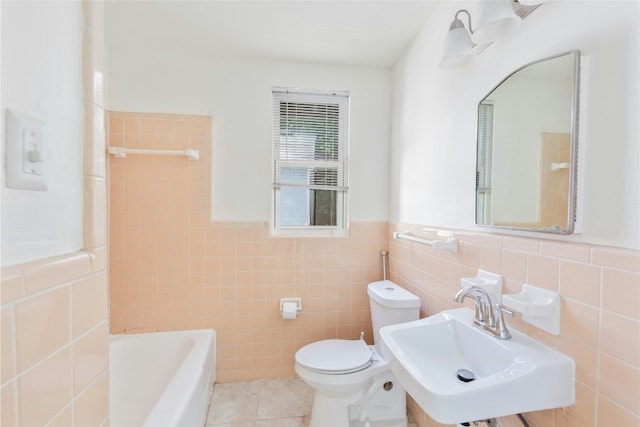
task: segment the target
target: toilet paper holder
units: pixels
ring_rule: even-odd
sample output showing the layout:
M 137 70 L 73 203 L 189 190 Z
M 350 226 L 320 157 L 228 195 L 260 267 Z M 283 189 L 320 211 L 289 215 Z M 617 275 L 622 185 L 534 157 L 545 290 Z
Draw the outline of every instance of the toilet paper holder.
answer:
M 302 307 L 301 298 L 281 298 L 280 301 L 280 310 L 281 314 L 283 312 L 283 308 L 285 303 L 293 302 L 296 303 L 296 312 L 299 313 L 302 311 Z

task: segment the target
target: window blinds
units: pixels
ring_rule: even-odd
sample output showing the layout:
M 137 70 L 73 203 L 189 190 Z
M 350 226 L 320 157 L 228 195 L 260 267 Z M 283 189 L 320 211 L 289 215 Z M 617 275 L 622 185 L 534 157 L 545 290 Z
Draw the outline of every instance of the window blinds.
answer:
M 479 192 L 491 191 L 491 160 L 492 154 L 493 132 L 494 108 L 493 102 L 484 102 L 479 105 L 478 116 L 478 144 L 477 161 L 476 184 L 476 190 Z
M 333 93 L 325 92 L 306 92 L 288 89 L 273 88 L 273 148 L 274 170 L 273 187 L 294 187 L 315 190 L 327 190 L 346 191 L 348 187 L 348 92 Z

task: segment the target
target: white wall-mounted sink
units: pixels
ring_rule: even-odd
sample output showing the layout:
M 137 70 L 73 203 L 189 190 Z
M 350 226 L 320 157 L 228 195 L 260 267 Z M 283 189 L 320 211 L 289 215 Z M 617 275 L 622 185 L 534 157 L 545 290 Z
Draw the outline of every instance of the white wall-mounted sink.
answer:
M 544 345 L 517 331 L 511 331 L 512 339 L 500 340 L 473 326 L 474 312 L 466 307 L 442 312 L 427 318 L 381 328 L 382 351 L 399 381 L 418 404 L 436 421 L 447 424 L 479 420 L 532 411 L 572 405 L 575 401 L 575 365 L 572 359 Z M 475 379 L 469 383 L 459 380 L 457 374 L 461 368 L 473 372 Z

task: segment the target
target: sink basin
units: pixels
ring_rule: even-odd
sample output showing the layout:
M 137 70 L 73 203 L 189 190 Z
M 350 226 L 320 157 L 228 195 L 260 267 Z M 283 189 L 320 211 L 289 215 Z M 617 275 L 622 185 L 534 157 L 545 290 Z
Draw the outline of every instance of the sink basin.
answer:
M 417 403 L 435 420 L 444 424 L 451 424 L 485 419 L 532 411 L 572 405 L 575 401 L 575 365 L 572 359 L 552 349 L 517 331 L 511 330 L 512 338 L 508 340 L 500 340 L 482 331 L 473 325 L 474 312 L 466 307 L 442 312 L 427 318 L 381 328 L 382 351 L 398 380 Z M 470 382 L 462 382 L 457 375 L 460 369 L 471 371 L 476 378 Z

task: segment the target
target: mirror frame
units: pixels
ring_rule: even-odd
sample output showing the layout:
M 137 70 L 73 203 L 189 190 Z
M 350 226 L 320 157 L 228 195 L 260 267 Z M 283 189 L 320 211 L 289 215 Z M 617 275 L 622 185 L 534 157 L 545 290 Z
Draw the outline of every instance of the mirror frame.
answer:
M 505 77 L 482 98 L 478 104 L 478 112 L 483 101 L 511 77 L 530 66 L 561 57 L 569 55 L 574 55 L 573 67 L 573 82 L 571 108 L 570 139 L 570 150 L 569 157 L 570 161 L 569 174 L 569 185 L 567 205 L 567 226 L 563 229 L 557 229 L 550 227 L 530 227 L 508 226 L 484 224 L 478 224 L 478 189 L 476 180 L 475 195 L 474 221 L 477 226 L 494 229 L 520 231 L 540 232 L 564 235 L 568 235 L 574 232 L 577 215 L 577 197 L 578 145 L 579 102 L 580 80 L 580 59 L 581 53 L 578 49 L 567 51 L 530 62 L 518 68 Z M 478 172 L 478 161 L 479 151 L 478 141 L 476 138 L 476 177 Z M 477 114 L 476 131 L 476 135 L 478 135 L 479 122 Z

